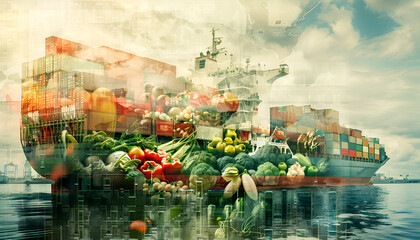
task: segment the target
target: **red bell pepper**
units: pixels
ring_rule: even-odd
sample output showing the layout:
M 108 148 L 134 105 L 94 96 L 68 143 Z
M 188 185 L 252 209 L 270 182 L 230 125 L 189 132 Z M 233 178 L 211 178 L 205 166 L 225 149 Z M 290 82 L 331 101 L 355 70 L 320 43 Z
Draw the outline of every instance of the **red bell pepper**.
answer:
M 171 175 L 181 174 L 182 166 L 183 166 L 179 159 L 175 158 L 171 158 L 173 157 L 170 155 L 169 156 L 162 160 L 162 165 L 164 174 Z
M 157 163 L 161 163 L 162 159 L 166 158 L 167 157 L 167 153 L 163 150 L 159 149 L 158 152 L 159 153 L 154 152 L 149 149 L 145 149 L 144 151 L 145 155 L 145 159 L 147 160 L 151 160 Z
M 140 168 L 141 172 L 143 173 L 147 180 L 155 177 L 161 179 L 159 180 L 164 180 L 164 178 L 163 169 L 161 165 L 156 163 L 152 161 L 146 161 Z

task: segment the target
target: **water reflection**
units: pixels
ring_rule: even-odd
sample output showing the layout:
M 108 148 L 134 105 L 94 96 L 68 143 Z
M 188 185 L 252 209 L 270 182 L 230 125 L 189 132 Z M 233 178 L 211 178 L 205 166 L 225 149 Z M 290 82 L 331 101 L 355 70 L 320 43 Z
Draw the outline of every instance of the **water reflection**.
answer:
M 215 239 L 215 232 L 222 226 L 225 232 L 225 239 L 278 239 L 294 237 L 313 239 L 360 239 L 364 232 L 390 225 L 387 207 L 384 203 L 390 193 L 386 188 L 374 186 L 359 186 L 260 190 L 258 203 L 251 200 L 242 191 L 232 199 L 221 199 L 222 191 L 210 191 L 201 198 L 187 192 L 173 195 L 171 199 L 159 198 L 153 200 L 142 194 L 140 183 L 128 182 L 118 185 L 112 185 L 112 176 L 89 180 L 70 176 L 53 186 L 52 194 L 38 191 L 34 185 L 22 186 L 14 190 L 0 186 L 0 220 L 0 239 L 171 239 Z M 143 234 L 129 228 L 130 224 L 135 220 L 145 220 L 147 227 L 147 233 Z M 222 224 L 228 211 L 233 212 L 237 208 L 243 208 L 229 223 Z M 246 232 L 243 227 L 243 222 L 251 217 L 250 231 Z M 239 207 L 234 200 L 244 197 L 243 206 Z M 139 186 L 137 190 L 132 186 Z

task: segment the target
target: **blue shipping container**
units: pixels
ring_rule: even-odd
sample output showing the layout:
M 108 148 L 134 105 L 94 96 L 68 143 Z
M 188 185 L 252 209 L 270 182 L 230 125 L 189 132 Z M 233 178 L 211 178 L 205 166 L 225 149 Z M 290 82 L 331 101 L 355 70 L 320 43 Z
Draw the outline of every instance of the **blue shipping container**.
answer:
M 349 142 L 349 140 L 348 135 L 344 134 L 340 134 L 340 141 L 343 142 Z
M 373 153 L 369 153 L 369 159 L 374 159 L 374 154 Z
M 285 126 L 285 122 L 282 120 L 274 119 L 270 119 L 270 125 L 273 127 L 277 127 L 275 126 L 279 127 L 283 127 Z

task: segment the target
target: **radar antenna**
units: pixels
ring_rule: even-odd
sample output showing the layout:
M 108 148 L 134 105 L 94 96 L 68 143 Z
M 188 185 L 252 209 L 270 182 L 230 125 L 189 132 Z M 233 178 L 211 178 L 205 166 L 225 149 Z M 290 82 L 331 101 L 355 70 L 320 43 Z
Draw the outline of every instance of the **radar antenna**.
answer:
M 216 31 L 220 29 L 216 29 L 213 27 L 211 31 L 212 35 L 212 42 L 211 51 L 211 55 L 213 58 L 217 56 L 219 53 L 224 52 L 224 48 L 217 48 L 217 46 L 221 44 L 222 40 L 220 39 L 223 37 L 216 37 L 215 34 Z

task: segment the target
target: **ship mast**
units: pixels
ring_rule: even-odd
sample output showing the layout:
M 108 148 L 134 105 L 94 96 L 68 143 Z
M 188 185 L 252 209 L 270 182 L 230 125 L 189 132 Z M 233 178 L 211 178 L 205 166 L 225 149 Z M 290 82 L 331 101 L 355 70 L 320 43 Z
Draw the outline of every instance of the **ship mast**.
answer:
M 212 35 L 212 43 L 211 54 L 212 58 L 214 58 L 225 48 L 222 48 L 218 49 L 217 46 L 221 44 L 222 40 L 220 39 L 223 37 L 216 37 L 215 34 L 216 31 L 220 29 L 216 29 L 213 27 L 211 31 Z

